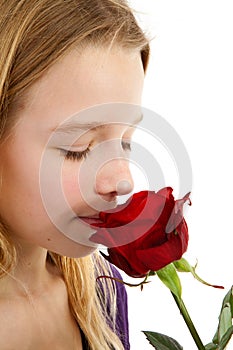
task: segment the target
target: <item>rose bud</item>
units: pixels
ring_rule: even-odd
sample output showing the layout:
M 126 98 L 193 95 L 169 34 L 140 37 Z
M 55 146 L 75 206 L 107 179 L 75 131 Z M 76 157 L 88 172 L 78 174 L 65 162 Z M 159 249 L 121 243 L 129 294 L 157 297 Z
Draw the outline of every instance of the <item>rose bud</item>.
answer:
M 133 277 L 144 277 L 151 271 L 157 271 L 172 262 L 180 259 L 187 249 L 188 243 L 188 228 L 183 216 L 183 205 L 187 201 L 191 204 L 188 194 L 176 202 L 172 194 L 173 189 L 170 187 L 166 187 L 157 192 L 150 191 L 142 191 L 133 195 L 125 204 L 117 206 L 113 211 L 100 212 L 99 216 L 102 222 L 93 224 L 97 230 L 91 237 L 90 240 L 96 243 L 102 244 L 108 247 L 108 256 L 101 252 L 105 259 L 112 263 L 129 275 Z

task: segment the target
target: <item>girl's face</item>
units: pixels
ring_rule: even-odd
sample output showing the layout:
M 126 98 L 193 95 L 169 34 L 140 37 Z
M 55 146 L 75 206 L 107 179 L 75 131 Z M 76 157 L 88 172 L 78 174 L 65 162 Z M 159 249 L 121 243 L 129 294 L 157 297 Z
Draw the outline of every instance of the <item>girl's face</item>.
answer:
M 0 215 L 9 228 L 11 238 L 23 247 L 31 247 L 40 246 L 63 255 L 79 257 L 89 254 L 96 248 L 87 240 L 94 231 L 79 218 L 97 216 L 99 211 L 114 208 L 117 202 L 117 196 L 130 193 L 133 188 L 128 159 L 129 145 L 133 130 L 132 125 L 136 123 L 140 117 L 140 106 L 144 75 L 142 64 L 139 53 L 114 48 L 110 50 L 86 48 L 81 55 L 77 51 L 73 51 L 56 63 L 35 83 L 30 87 L 19 103 L 16 112 L 17 122 L 11 135 L 0 148 L 0 177 L 2 181 L 0 191 Z M 103 126 L 95 124 L 102 122 Z

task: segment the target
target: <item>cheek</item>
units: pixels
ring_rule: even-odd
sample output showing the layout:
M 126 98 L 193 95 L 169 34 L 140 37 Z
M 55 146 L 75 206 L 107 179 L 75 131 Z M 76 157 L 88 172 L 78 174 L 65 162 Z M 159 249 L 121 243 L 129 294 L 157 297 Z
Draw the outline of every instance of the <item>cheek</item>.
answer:
M 76 163 L 66 162 L 68 163 L 65 163 L 62 169 L 62 178 L 61 180 L 63 193 L 65 198 L 67 202 L 71 207 L 72 209 L 76 209 L 78 205 L 82 205 L 82 198 L 78 180 L 79 165 Z
M 2 184 L 1 189 L 1 196 L 6 199 L 13 200 L 14 205 L 21 204 L 21 201 L 27 202 L 28 199 L 32 201 L 37 200 L 38 202 L 38 197 L 40 197 L 39 180 L 39 174 L 40 154 L 38 158 L 34 157 L 30 157 L 30 154 L 23 152 L 23 148 L 21 152 L 14 151 L 13 153 L 10 149 L 5 151 L 4 155 L 1 159 L 0 169 L 1 175 Z
M 2 185 L 0 191 L 0 213 L 4 221 L 11 227 L 12 231 L 17 233 L 20 235 L 24 233 L 29 236 L 31 235 L 32 227 L 38 227 L 47 220 L 48 221 L 41 197 L 39 181 L 39 175 L 40 153 L 37 158 L 37 152 L 25 152 L 21 144 L 21 148 L 5 149 L 5 153 L 1 154 L 0 169 L 2 176 Z

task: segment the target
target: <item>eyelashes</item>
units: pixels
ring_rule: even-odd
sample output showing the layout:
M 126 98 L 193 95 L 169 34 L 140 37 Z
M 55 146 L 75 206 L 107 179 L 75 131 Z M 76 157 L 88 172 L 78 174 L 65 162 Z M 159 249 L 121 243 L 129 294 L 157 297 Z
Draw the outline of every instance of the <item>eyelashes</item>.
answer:
M 74 151 L 66 150 L 62 150 L 63 152 L 63 154 L 66 160 L 71 160 L 73 161 L 85 159 L 90 151 L 90 150 L 89 146 L 86 150 L 82 151 Z
M 83 151 L 75 151 L 67 150 L 63 149 L 61 150 L 63 155 L 66 160 L 79 161 L 85 159 L 88 155 L 91 150 L 90 147 L 88 147 Z M 122 146 L 123 150 L 127 151 L 131 151 L 131 146 L 130 142 L 122 141 Z

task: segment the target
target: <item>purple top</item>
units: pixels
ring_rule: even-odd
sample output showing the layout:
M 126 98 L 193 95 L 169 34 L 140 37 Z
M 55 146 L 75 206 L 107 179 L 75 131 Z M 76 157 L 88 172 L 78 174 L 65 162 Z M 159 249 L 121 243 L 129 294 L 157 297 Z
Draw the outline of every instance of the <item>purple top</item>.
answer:
M 116 288 L 117 305 L 116 324 L 116 332 L 121 341 L 123 345 L 125 350 L 130 350 L 129 338 L 128 319 L 128 306 L 127 295 L 126 290 L 124 285 L 118 282 L 115 282 Z M 80 329 L 82 340 L 82 342 L 83 350 L 90 350 L 86 339 L 81 329 Z M 121 275 L 117 269 L 111 264 L 110 263 L 113 274 L 113 276 L 119 279 L 122 279 Z M 112 349 L 110 350 L 114 350 L 116 349 Z
M 126 290 L 125 285 L 118 282 L 114 282 L 116 283 L 117 301 L 117 307 L 116 324 L 116 328 L 117 334 L 121 340 L 125 350 L 129 350 L 130 349 L 129 338 L 128 317 L 128 302 Z M 118 270 L 112 265 L 111 266 L 114 277 L 119 278 L 117 279 L 122 279 L 122 277 Z

